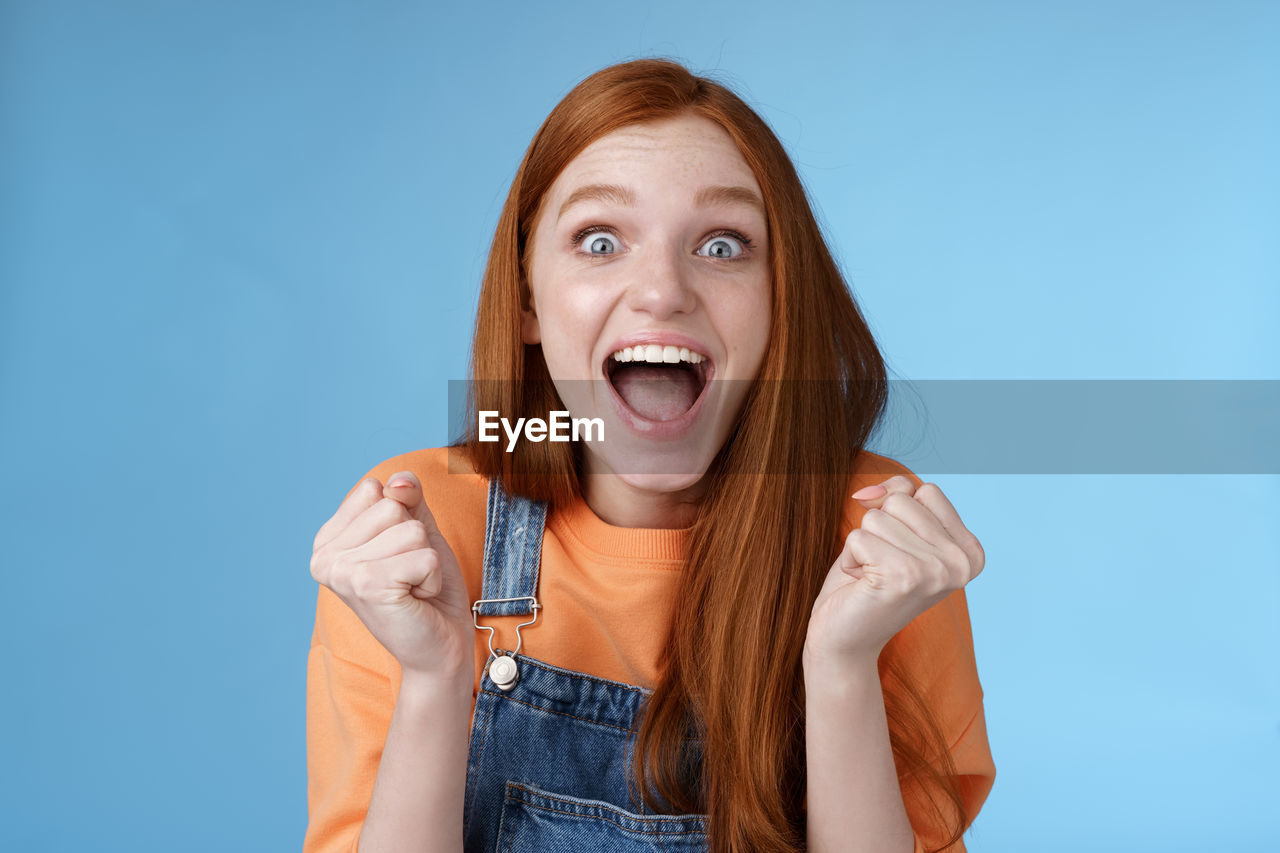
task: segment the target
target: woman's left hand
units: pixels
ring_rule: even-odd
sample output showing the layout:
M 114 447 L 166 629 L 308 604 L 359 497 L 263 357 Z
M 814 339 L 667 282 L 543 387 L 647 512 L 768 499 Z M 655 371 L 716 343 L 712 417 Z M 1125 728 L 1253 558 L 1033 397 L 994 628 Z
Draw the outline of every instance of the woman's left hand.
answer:
M 868 508 L 860 524 L 847 537 L 843 550 L 832 567 L 812 609 L 805 646 L 805 663 L 840 664 L 865 661 L 875 662 L 890 639 L 916 617 L 977 576 L 984 568 L 985 554 L 978 540 L 965 526 L 937 484 L 925 483 L 918 488 L 905 476 L 894 476 L 882 483 L 859 490 L 852 495 Z

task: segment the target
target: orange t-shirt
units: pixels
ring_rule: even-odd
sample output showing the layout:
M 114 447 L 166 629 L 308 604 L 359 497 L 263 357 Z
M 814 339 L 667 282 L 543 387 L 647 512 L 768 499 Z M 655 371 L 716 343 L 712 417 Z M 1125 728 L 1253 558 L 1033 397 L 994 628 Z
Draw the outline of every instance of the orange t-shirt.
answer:
M 540 610 L 535 624 L 521 628 L 522 652 L 557 666 L 648 688 L 656 686 L 661 646 L 668 636 L 689 530 L 616 527 L 601 520 L 580 497 L 571 507 L 547 515 L 538 584 Z M 400 686 L 400 665 L 338 596 L 320 585 L 307 677 L 308 824 L 302 853 L 351 853 L 356 850 Z M 915 619 L 893 639 L 883 652 L 902 654 L 929 695 L 952 749 L 968 813 L 975 816 L 994 784 L 995 770 L 989 747 L 965 594 L 963 588 Z M 448 462 L 449 448 L 428 448 L 389 458 L 366 473 L 384 483 L 397 471 L 412 471 L 421 482 L 427 503 L 459 563 L 471 601 L 480 599 L 488 481 L 460 461 Z M 851 480 L 849 494 L 899 472 L 920 486 L 921 481 L 901 464 L 865 451 Z M 530 616 L 486 616 L 480 622 L 495 627 L 494 647 L 515 647 L 514 627 Z M 918 836 L 932 842 L 927 805 L 903 800 Z M 476 631 L 475 703 L 488 653 L 488 631 Z M 847 498 L 840 540 L 860 523 L 863 507 Z

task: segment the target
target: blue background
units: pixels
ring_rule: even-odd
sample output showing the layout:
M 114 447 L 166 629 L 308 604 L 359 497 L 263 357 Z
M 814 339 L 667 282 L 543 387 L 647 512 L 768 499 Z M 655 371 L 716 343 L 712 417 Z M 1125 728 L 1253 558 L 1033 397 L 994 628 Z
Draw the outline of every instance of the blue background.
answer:
M 5 583 L 2 790 L 5 848 L 29 850 L 297 850 L 305 827 L 304 681 L 316 591 L 308 569 L 312 537 L 361 474 L 390 455 L 445 443 L 446 380 L 464 377 L 481 269 L 500 207 L 524 148 L 549 110 L 583 76 L 621 59 L 666 54 L 730 83 L 770 122 L 795 158 L 837 255 L 897 377 L 921 379 L 1280 379 L 1280 6 L 1265 2 L 829 3 L 460 4 L 319 2 L 116 3 L 33 1 L 0 4 L 0 389 Z M 972 851 L 1196 851 L 1275 843 L 1280 759 L 1280 476 L 945 476 L 936 479 L 984 544 L 989 563 L 968 591 L 998 781 L 967 842 Z

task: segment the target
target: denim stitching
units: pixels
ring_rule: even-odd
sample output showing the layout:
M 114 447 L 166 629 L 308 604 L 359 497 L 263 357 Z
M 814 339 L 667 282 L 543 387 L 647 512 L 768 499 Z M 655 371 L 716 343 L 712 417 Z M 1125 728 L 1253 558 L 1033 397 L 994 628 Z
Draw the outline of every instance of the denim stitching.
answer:
M 536 659 L 521 655 L 521 661 L 548 672 L 562 674 L 585 680 L 589 680 L 604 685 L 621 687 L 631 692 L 647 696 L 653 692 L 638 686 L 585 673 L 581 673 L 556 667 Z
M 583 818 L 601 820 L 614 824 L 624 831 L 657 836 L 688 836 L 705 835 L 706 829 L 695 829 L 669 830 L 659 829 L 651 830 L 631 828 L 606 815 L 590 813 L 592 811 L 610 811 L 624 819 L 646 823 L 659 824 L 672 821 L 701 821 L 705 824 L 705 817 L 694 815 L 639 816 L 625 811 L 618 807 L 602 803 L 598 804 L 584 805 L 581 811 L 558 809 L 532 802 L 528 799 L 512 795 L 509 791 L 503 795 L 505 800 L 552 812 Z M 506 788 L 524 790 L 531 796 L 562 803 L 568 803 L 569 801 L 540 792 L 515 782 L 509 782 Z
M 586 717 L 581 717 L 568 713 L 547 708 L 521 700 L 509 695 L 504 695 L 485 689 L 480 692 L 499 698 L 517 703 L 533 709 L 574 719 L 584 722 L 607 727 L 620 731 L 631 733 L 635 730 L 631 728 L 625 728 Z

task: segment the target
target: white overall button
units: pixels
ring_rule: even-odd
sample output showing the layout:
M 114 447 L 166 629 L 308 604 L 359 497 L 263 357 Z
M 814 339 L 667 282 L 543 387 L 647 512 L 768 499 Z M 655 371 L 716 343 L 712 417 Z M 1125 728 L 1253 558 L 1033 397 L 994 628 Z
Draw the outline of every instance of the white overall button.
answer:
M 501 689 L 505 691 L 510 690 L 514 685 L 518 676 L 518 668 L 514 659 L 506 655 L 500 655 L 491 662 L 489 668 L 489 675 L 492 681 Z

